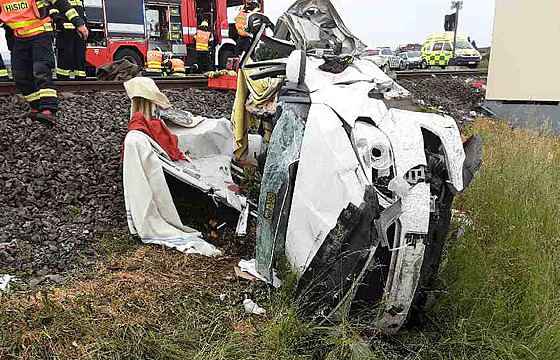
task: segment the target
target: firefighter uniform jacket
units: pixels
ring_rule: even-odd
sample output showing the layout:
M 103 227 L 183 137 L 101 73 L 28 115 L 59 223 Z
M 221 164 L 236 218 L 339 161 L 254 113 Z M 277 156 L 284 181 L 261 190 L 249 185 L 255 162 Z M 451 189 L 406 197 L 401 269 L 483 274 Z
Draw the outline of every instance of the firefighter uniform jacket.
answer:
M 169 70 L 170 75 L 173 77 L 185 77 L 186 75 L 186 70 L 184 61 L 180 59 L 177 59 L 173 58 L 175 59 L 166 60 L 165 64 L 166 66 Z
M 209 44 L 211 40 L 212 35 L 210 32 L 202 30 L 199 29 L 195 37 L 196 41 L 196 50 L 199 51 L 209 51 Z
M 247 10 L 244 6 L 240 12 L 235 19 L 235 24 L 238 35 L 243 37 L 247 37 L 249 36 L 247 32 L 246 33 L 246 29 L 248 22 L 248 16 L 252 13 L 259 12 L 261 8 L 257 7 L 251 11 Z
M 52 5 L 67 17 L 76 28 L 84 24 L 84 22 L 80 17 L 78 13 L 70 4 L 67 0 L 0 0 L 0 21 L 10 27 L 13 31 L 16 38 L 28 38 L 40 35 L 46 32 L 52 32 L 53 30 L 51 23 L 51 19 L 48 12 L 48 6 Z
M 146 71 L 149 73 L 158 74 L 162 75 L 163 66 L 162 68 L 163 58 L 163 52 L 159 50 L 154 49 L 147 52 L 147 66 Z
M 64 29 L 69 30 L 73 30 L 77 28 L 70 20 L 67 16 L 63 17 L 58 9 L 52 6 L 49 11 L 50 15 L 54 21 L 57 26 L 57 30 L 61 30 Z M 87 17 L 84 5 L 82 0 L 68 0 L 71 6 L 75 9 L 79 16 L 81 18 L 85 21 L 87 21 Z

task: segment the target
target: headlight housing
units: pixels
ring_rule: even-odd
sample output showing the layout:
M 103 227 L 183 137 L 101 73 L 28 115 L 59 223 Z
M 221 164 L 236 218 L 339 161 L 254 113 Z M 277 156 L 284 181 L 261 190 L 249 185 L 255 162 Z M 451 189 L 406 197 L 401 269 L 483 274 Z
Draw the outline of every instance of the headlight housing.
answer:
M 352 132 L 352 139 L 358 155 L 359 160 L 365 170 L 366 175 L 371 184 L 377 180 L 373 178 L 373 170 L 376 170 L 377 176 L 380 177 L 389 176 L 391 173 L 391 168 L 394 164 L 391 143 L 385 134 L 375 126 L 363 121 L 357 121 Z

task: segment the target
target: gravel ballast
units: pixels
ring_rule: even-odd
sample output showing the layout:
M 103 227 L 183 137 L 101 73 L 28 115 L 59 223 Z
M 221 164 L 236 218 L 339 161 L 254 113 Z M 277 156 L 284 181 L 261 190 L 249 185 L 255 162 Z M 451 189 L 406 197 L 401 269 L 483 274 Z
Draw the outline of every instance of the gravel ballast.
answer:
M 485 92 L 474 88 L 466 82 L 470 78 L 466 76 L 439 75 L 436 77 L 430 77 L 407 78 L 399 79 L 398 83 L 411 92 L 415 99 L 423 101 L 426 106 L 435 108 L 453 117 L 458 121 L 462 120 L 463 116 L 468 115 L 471 110 L 481 104 L 484 100 L 485 96 Z M 486 78 L 477 78 L 485 83 L 486 83 Z
M 60 110 L 56 127 L 46 127 L 26 118 L 27 106 L 20 96 L 0 96 L 0 244 L 17 240 L 16 251 L 12 253 L 0 249 L 0 273 L 13 273 L 33 275 L 44 275 L 65 272 L 72 269 L 86 267 L 95 263 L 96 255 L 93 239 L 107 231 L 127 231 L 122 184 L 122 171 L 119 163 L 130 110 L 130 101 L 125 93 L 85 93 L 81 94 L 61 94 Z M 183 91 L 172 91 L 166 93 L 174 107 L 199 115 L 229 118 L 233 104 L 234 94 L 194 89 Z

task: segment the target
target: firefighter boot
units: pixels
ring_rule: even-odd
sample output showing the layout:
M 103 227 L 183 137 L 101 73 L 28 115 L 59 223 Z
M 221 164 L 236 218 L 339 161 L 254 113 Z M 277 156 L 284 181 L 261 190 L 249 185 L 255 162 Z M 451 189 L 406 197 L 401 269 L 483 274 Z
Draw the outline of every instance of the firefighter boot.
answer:
M 52 126 L 56 124 L 56 120 L 54 114 L 54 113 L 49 110 L 44 110 L 36 114 L 36 119 L 40 122 L 46 125 Z

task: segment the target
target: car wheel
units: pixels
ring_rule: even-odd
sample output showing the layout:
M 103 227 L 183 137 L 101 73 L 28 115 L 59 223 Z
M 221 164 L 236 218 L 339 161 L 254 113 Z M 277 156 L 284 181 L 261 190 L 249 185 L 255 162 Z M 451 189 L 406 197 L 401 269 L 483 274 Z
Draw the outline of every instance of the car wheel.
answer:
M 420 68 L 424 70 L 428 69 L 428 64 L 426 60 L 424 59 L 421 61 Z
M 388 62 L 387 64 L 384 65 L 383 69 L 384 73 L 389 74 L 391 69 L 390 70 L 390 66 Z
M 447 68 L 445 67 L 447 66 L 443 65 L 441 66 L 440 67 L 440 68 L 445 70 Z
M 399 68 L 401 71 L 404 70 L 408 69 L 407 68 L 407 64 L 405 62 L 401 62 Z
M 475 63 L 477 64 L 470 64 L 467 66 L 471 69 L 475 69 L 479 67 L 479 63 Z

